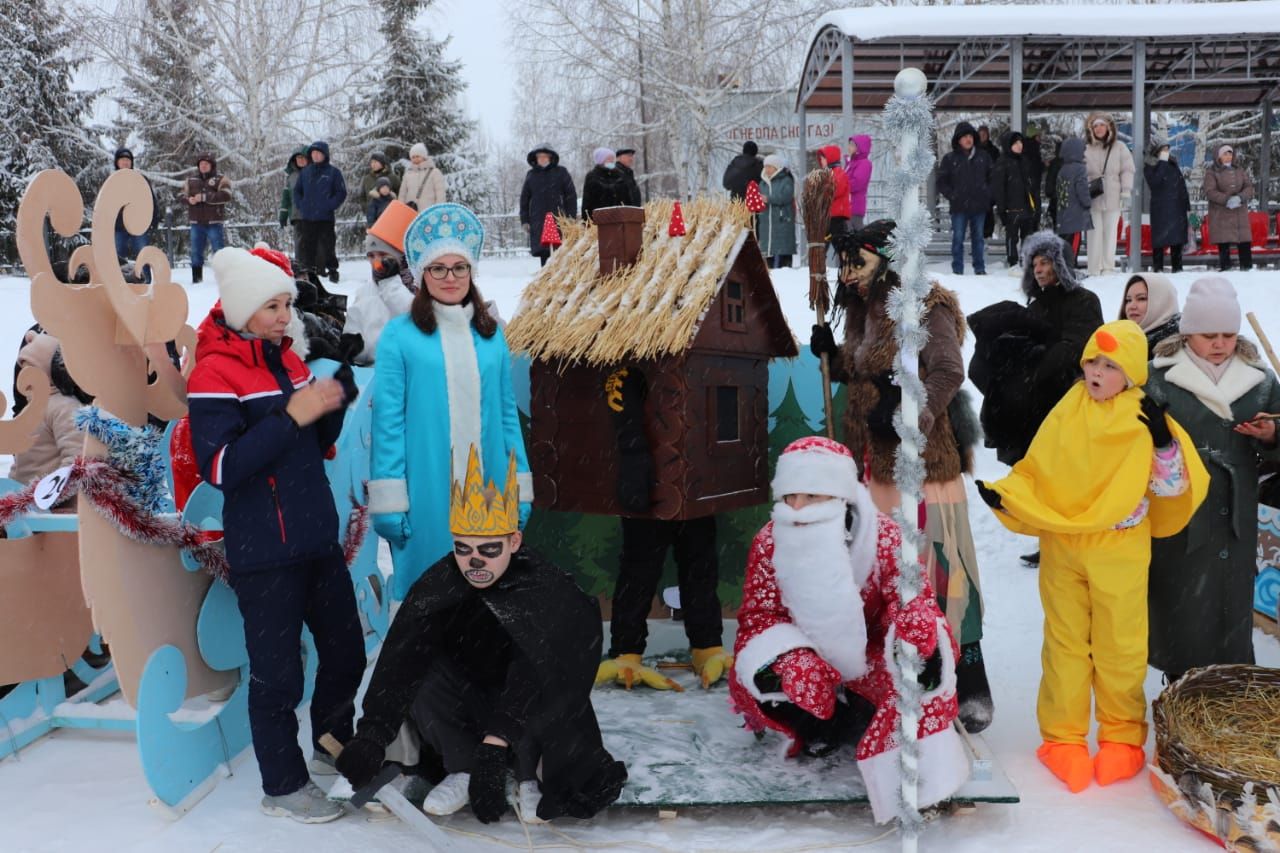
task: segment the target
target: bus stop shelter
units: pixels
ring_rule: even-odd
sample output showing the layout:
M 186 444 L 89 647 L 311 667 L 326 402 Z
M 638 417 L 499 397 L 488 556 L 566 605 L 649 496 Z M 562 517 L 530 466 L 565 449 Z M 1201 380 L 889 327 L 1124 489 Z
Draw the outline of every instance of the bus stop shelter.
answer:
M 1258 177 L 1260 209 L 1268 210 L 1272 104 L 1280 83 L 1280 0 L 1243 2 L 1149 5 L 1047 6 L 1013 5 L 850 8 L 827 13 L 819 20 L 806 55 L 797 95 L 801 155 L 808 149 L 804 133 L 810 112 L 840 113 L 845 135 L 851 134 L 856 110 L 880 110 L 893 92 L 894 76 L 904 67 L 919 67 L 929 79 L 929 92 L 940 112 L 1007 112 L 1014 127 L 1025 127 L 1027 112 L 1086 112 L 1097 109 L 1132 113 L 1134 158 L 1140 164 L 1148 146 L 1151 111 L 1256 109 L 1260 112 L 1262 141 Z M 1140 223 L 1145 189 L 1139 169 L 1125 220 Z M 1129 268 L 1136 271 L 1141 263 L 1141 228 L 1130 227 Z

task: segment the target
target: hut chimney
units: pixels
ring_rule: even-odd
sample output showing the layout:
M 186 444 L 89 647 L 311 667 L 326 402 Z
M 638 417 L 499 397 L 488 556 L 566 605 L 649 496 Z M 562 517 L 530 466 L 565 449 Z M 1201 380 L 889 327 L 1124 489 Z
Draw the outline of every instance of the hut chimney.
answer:
M 607 276 L 618 270 L 632 265 L 640 254 L 645 216 L 643 207 L 617 206 L 594 210 L 591 216 L 597 227 L 601 277 Z

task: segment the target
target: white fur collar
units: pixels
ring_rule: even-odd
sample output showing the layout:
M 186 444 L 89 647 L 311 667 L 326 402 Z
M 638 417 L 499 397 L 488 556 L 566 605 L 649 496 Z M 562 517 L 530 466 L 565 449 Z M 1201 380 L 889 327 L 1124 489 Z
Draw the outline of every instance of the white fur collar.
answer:
M 454 476 L 466 471 L 469 449 L 473 444 L 481 454 L 481 382 L 477 355 L 470 322 L 474 312 L 473 305 L 446 305 L 435 301 L 433 306 L 444 359 L 451 447 Z
M 1232 358 L 1227 370 L 1216 384 L 1196 365 L 1186 352 L 1184 347 L 1173 355 L 1156 358 L 1152 364 L 1158 368 L 1168 368 L 1165 377 L 1168 382 L 1193 394 L 1213 413 L 1224 419 L 1233 419 L 1231 404 L 1265 380 L 1265 372 L 1247 364 L 1238 355 Z

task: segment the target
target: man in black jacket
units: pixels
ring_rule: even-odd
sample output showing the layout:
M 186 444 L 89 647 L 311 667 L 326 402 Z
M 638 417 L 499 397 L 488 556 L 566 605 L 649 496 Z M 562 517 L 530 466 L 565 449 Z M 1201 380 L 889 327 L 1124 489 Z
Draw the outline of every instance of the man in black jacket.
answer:
M 531 254 L 540 258 L 541 265 L 546 265 L 552 248 L 542 245 L 541 238 L 546 215 L 576 217 L 578 213 L 578 202 L 576 189 L 568 170 L 559 164 L 559 155 L 547 142 L 534 147 L 526 157 L 529 167 L 522 189 L 519 210 L 520 220 L 525 231 L 529 234 Z
M 446 776 L 428 795 L 423 807 L 430 814 L 450 814 L 469 802 L 476 817 L 486 823 L 498 820 L 507 809 L 506 786 L 509 765 L 515 770 L 522 820 L 535 822 L 565 815 L 586 819 L 616 800 L 626 779 L 626 768 L 605 750 L 589 696 L 602 645 L 602 624 L 597 603 L 580 590 L 568 574 L 521 547 L 514 454 L 500 494 L 491 481 L 485 489 L 473 446 L 465 482 L 454 485 L 450 517 L 455 549 L 427 570 L 412 588 L 391 625 L 365 696 L 357 733 L 338 758 L 337 768 L 358 789 L 375 777 L 406 718 L 421 742 L 425 767 L 442 762 Z
M 1016 131 L 1008 131 L 1002 139 L 1003 153 L 991 173 L 991 184 L 992 201 L 1005 231 L 1007 264 L 1011 269 L 1017 265 L 1022 240 L 1035 230 L 1038 207 L 1038 192 L 1033 190 L 1030 162 L 1024 149 L 1025 140 L 1022 134 Z
M 624 177 L 627 184 L 627 191 L 628 199 L 626 203 L 630 206 L 643 206 L 642 196 L 635 177 L 634 166 L 636 152 L 634 148 L 624 147 L 616 150 L 616 157 L 617 169 Z
M 745 198 L 748 186 L 751 181 L 760 182 L 762 174 L 763 161 L 758 155 L 758 146 L 754 141 L 748 140 L 743 143 L 742 152 L 731 160 L 724 173 L 722 183 L 724 188 L 729 191 L 731 198 L 741 200 Z
M 964 238 L 966 229 L 970 235 L 972 260 L 975 274 L 985 274 L 984 239 L 983 227 L 991 201 L 989 183 L 993 162 L 990 156 L 976 144 L 977 133 L 970 123 L 962 121 L 957 126 L 952 138 L 952 151 L 945 155 L 938 170 L 937 181 L 938 192 L 949 200 L 952 231 L 952 270 L 957 276 L 964 273 Z

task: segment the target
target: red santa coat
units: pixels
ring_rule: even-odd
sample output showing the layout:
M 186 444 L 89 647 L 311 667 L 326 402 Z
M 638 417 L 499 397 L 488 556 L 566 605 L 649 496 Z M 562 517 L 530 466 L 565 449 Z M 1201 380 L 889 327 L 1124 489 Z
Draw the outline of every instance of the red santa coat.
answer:
M 772 728 L 794 738 L 796 734 L 761 711 L 761 701 L 789 701 L 784 694 L 762 694 L 755 684 L 754 674 L 794 649 L 812 648 L 826 659 L 841 658 L 836 668 L 846 679 L 845 687 L 872 702 L 877 710 L 855 753 L 877 823 L 896 817 L 900 791 L 897 694 L 893 673 L 885 652 L 896 635 L 914 644 L 925 659 L 930 658 L 942 640 L 942 683 L 924 696 L 919 725 L 919 806 L 925 806 L 948 798 L 969 778 L 969 761 L 953 724 L 958 714 L 954 671 L 958 649 L 928 584 L 907 608 L 903 608 L 896 589 L 901 532 L 894 521 L 876 512 L 874 559 L 862 578 L 854 565 L 850 567 L 860 599 L 866 640 L 852 617 L 841 636 L 818 636 L 828 632 L 821 623 L 800 624 L 788 608 L 780 586 L 774 561 L 773 521 L 757 533 L 750 550 L 735 644 L 735 664 L 730 680 L 730 698 L 735 711 L 742 714 L 750 731 Z M 863 645 L 861 672 L 850 672 L 851 645 Z M 828 584 L 814 592 L 830 601 L 833 591 Z M 789 755 L 797 753 L 800 744 L 794 743 Z

